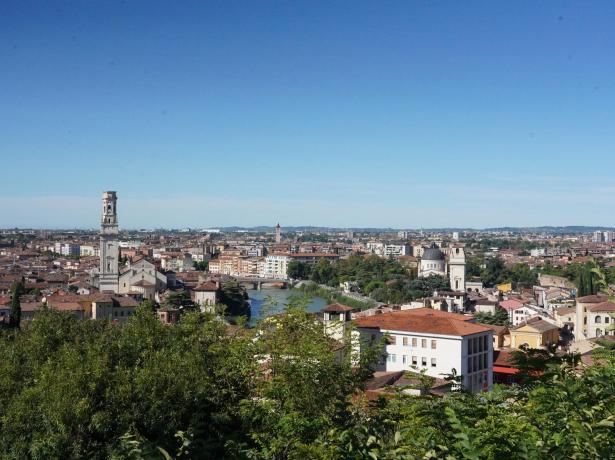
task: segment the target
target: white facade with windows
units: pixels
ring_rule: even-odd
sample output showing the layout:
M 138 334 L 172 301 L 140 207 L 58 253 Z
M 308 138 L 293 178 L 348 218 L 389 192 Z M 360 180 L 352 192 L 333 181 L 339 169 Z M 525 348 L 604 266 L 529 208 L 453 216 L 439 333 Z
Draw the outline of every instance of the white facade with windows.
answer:
M 268 255 L 265 259 L 263 274 L 265 278 L 272 278 L 287 279 L 287 266 L 291 259 L 288 255 Z
M 474 324 L 467 324 L 468 333 L 462 332 L 463 326 L 458 333 L 451 333 L 454 328 L 447 328 L 445 333 L 440 326 L 442 321 L 434 321 L 433 331 L 425 326 L 425 321 L 418 321 L 418 330 L 412 330 L 414 321 L 412 311 L 424 316 L 425 309 L 386 313 L 375 319 L 365 318 L 357 321 L 357 330 L 360 335 L 359 343 L 361 347 L 377 342 L 387 335 L 382 360 L 375 366 L 375 370 L 389 372 L 406 370 L 411 371 L 425 371 L 426 375 L 437 378 L 444 378 L 449 375 L 454 374 L 463 376 L 463 386 L 468 390 L 474 392 L 491 391 L 493 380 L 492 368 L 493 362 L 493 331 L 485 326 Z M 401 330 L 402 321 L 397 320 L 394 316 L 407 314 L 407 325 Z M 438 311 L 438 316 L 451 315 L 450 318 L 462 316 Z M 389 322 L 385 316 L 389 316 L 393 320 Z M 444 322 L 453 321 L 448 319 L 444 316 Z M 370 325 L 381 324 L 375 328 Z

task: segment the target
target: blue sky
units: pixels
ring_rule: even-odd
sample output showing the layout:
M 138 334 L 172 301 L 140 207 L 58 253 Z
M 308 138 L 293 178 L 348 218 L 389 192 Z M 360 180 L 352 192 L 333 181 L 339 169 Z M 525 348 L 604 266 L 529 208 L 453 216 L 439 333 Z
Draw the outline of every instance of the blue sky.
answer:
M 117 190 L 122 227 L 199 227 L 272 224 L 297 225 L 422 227 L 581 224 L 615 226 L 615 2 L 457 1 L 245 1 L 4 1 L 0 2 L 0 156 L 3 173 L 0 197 L 0 226 L 96 227 L 102 190 Z

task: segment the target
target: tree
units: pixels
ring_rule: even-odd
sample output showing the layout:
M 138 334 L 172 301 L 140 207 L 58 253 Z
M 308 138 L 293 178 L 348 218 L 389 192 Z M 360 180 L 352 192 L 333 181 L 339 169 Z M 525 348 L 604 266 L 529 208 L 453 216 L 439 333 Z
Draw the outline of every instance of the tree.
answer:
M 503 283 L 512 281 L 512 275 L 509 269 L 505 265 L 502 259 L 498 256 L 487 259 L 486 266 L 481 272 L 481 279 L 485 286 L 490 287 Z
M 312 270 L 311 276 L 311 280 L 319 284 L 335 285 L 335 271 L 332 265 L 328 260 L 324 259 L 320 259 L 314 266 Z
M 219 302 L 225 306 L 226 306 L 226 314 L 233 316 L 243 316 L 250 317 L 250 304 L 248 300 L 248 296 L 245 290 L 237 281 L 232 280 L 222 284 L 219 294 Z
M 287 276 L 292 279 L 296 279 L 305 280 L 309 279 L 312 271 L 311 265 L 305 262 L 293 260 L 288 263 L 287 268 Z
M 468 259 L 466 265 L 466 275 L 468 278 L 473 277 L 480 277 L 481 273 L 481 267 L 484 261 L 482 257 L 475 256 Z
M 9 313 L 9 326 L 13 328 L 19 328 L 21 319 L 21 309 L 20 298 L 24 291 L 24 285 L 23 281 L 14 284 L 12 290 L 12 294 L 11 305 Z
M 532 271 L 528 265 L 524 263 L 516 263 L 512 268 L 511 273 L 511 277 L 515 287 L 518 289 L 523 288 L 528 288 L 536 285 L 538 280 L 537 275 L 534 271 Z
M 198 261 L 200 262 L 195 262 L 194 265 L 195 270 L 200 271 L 207 271 L 209 266 L 209 262 L 207 261 Z
M 505 326 L 509 325 L 509 317 L 507 311 L 501 307 L 497 307 L 494 314 L 483 312 L 478 312 L 474 314 L 474 316 L 478 323 L 493 325 L 498 325 Z
M 182 308 L 189 309 L 194 309 L 195 305 L 191 298 L 190 293 L 184 289 L 173 291 L 171 290 L 163 302 L 163 305 L 166 307 L 176 309 Z

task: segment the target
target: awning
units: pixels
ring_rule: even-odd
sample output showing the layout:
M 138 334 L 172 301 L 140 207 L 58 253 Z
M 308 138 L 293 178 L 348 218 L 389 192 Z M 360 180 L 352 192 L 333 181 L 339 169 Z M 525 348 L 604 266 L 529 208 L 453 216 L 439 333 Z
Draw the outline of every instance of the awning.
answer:
M 493 373 L 510 374 L 517 374 L 521 371 L 517 370 L 519 369 L 506 367 L 499 366 L 493 366 Z

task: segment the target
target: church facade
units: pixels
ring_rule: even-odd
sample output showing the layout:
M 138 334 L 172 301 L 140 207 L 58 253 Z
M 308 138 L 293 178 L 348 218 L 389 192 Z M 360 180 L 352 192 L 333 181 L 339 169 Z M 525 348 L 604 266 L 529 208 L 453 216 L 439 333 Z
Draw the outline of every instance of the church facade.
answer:
M 419 266 L 418 277 L 427 277 L 431 275 L 448 276 L 450 284 L 450 288 L 455 291 L 465 291 L 465 253 L 463 247 L 456 245 L 450 247 L 449 252 L 448 263 L 447 264 L 446 255 L 434 242 L 430 247 L 424 250 Z

